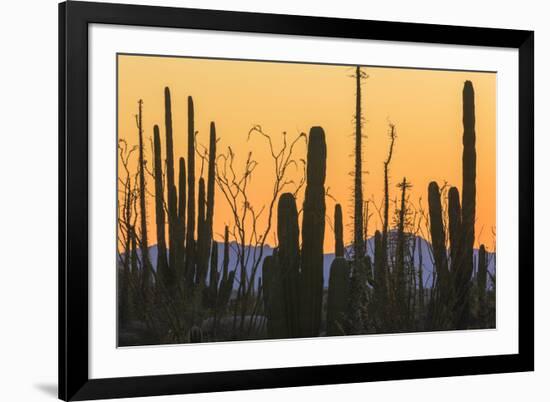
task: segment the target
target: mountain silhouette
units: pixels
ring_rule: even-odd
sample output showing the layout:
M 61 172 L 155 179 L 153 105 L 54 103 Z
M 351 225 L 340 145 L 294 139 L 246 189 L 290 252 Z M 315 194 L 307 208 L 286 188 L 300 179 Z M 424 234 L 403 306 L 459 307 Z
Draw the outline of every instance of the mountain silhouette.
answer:
M 422 264 L 424 283 L 424 288 L 429 288 L 433 287 L 433 277 L 434 265 L 432 260 L 431 247 L 429 242 L 420 236 L 414 236 L 414 242 L 418 248 L 418 239 L 420 239 L 422 254 Z M 324 287 L 327 288 L 330 271 L 330 266 L 335 257 L 333 253 L 325 253 L 323 260 L 323 279 Z M 238 260 L 236 242 L 230 242 L 229 265 L 229 271 L 234 270 L 237 266 Z M 495 273 L 495 253 L 487 252 L 488 272 L 492 277 Z M 149 246 L 149 255 L 154 269 L 156 270 L 158 252 L 157 245 Z M 370 237 L 367 241 L 367 253 L 374 262 L 374 237 Z M 274 248 L 268 245 L 264 245 L 263 250 L 262 259 L 273 254 Z M 218 261 L 223 261 L 223 244 L 221 241 L 218 245 Z M 418 269 L 420 257 L 418 250 L 416 250 L 414 260 L 415 271 L 419 270 Z M 257 254 L 260 252 L 260 247 L 246 246 L 246 252 L 254 253 L 255 250 Z M 253 268 L 252 257 L 246 267 L 247 274 L 249 278 Z M 353 246 L 346 246 L 346 254 L 351 255 Z M 474 262 L 477 261 L 478 249 L 474 249 L 473 254 Z M 256 273 L 256 279 L 261 275 L 261 263 Z M 493 285 L 489 279 L 487 282 L 488 289 Z M 236 278 L 239 278 L 239 270 L 237 270 Z M 236 288 L 238 282 L 236 280 L 234 286 Z M 408 242 L 412 245 L 413 241 Z M 140 249 L 137 254 L 140 255 Z

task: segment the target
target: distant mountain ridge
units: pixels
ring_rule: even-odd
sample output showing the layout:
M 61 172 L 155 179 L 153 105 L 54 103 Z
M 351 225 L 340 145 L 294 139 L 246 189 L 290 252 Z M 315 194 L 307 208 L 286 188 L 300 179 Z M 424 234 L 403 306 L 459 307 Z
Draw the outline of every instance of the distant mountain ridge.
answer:
M 425 282 L 425 288 L 431 288 L 433 285 L 433 274 L 434 268 L 431 258 L 431 247 L 429 242 L 419 236 L 415 236 L 416 247 L 418 247 L 418 239 L 420 239 L 422 254 L 423 277 Z M 333 253 L 324 253 L 323 274 L 324 288 L 328 287 L 328 283 L 330 271 L 330 266 L 335 257 Z M 238 258 L 235 247 L 236 243 L 231 241 L 230 245 L 229 262 L 229 271 L 233 270 L 237 266 Z M 496 254 L 492 252 L 487 252 L 488 266 L 488 272 L 493 276 L 495 272 L 495 259 Z M 156 270 L 156 266 L 158 253 L 157 246 L 149 246 L 149 255 L 154 269 Z M 367 242 L 367 253 L 374 262 L 374 237 L 370 237 Z M 263 248 L 262 260 L 267 256 L 272 255 L 274 248 L 266 244 Z M 218 243 L 218 259 L 220 267 L 223 260 L 223 242 Z M 253 262 L 249 261 L 246 268 L 248 276 L 250 275 L 253 268 Z M 419 264 L 419 253 L 416 249 L 414 261 L 415 269 Z M 256 274 L 256 281 L 261 275 L 261 262 Z M 478 253 L 478 249 L 474 249 L 474 261 L 477 261 Z M 347 246 L 347 252 L 351 252 L 351 246 Z M 491 281 L 487 280 L 488 286 L 491 286 Z M 239 269 L 235 277 L 239 278 Z M 246 246 L 248 250 L 254 246 Z M 258 246 L 257 253 L 261 252 Z

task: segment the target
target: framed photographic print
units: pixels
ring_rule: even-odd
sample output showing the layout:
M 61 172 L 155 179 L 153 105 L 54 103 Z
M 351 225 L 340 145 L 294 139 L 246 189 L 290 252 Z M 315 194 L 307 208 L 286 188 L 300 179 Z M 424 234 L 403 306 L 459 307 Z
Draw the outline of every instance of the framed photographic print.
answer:
M 60 106 L 59 398 L 77 400 L 523 371 L 534 370 L 533 156 L 534 32 L 526 31 L 80 2 L 59 4 Z

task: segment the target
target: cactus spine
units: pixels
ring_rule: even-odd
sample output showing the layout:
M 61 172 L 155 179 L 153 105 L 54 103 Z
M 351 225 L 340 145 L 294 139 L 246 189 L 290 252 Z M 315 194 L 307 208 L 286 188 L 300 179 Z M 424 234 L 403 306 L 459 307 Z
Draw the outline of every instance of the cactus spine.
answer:
M 326 173 L 326 151 L 325 133 L 321 127 L 311 127 L 309 135 L 307 157 L 306 187 L 303 208 L 302 230 L 301 281 L 301 292 L 302 298 L 300 319 L 303 336 L 318 336 L 320 328 L 323 287 L 323 247 L 325 223 L 325 190 L 324 185 Z

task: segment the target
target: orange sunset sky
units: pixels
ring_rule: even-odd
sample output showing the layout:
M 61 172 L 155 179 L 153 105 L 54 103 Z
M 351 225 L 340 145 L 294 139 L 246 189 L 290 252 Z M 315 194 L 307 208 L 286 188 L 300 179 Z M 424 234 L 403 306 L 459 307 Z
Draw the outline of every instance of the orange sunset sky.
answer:
M 210 122 L 215 120 L 219 141 L 217 147 L 219 154 L 231 146 L 236 155 L 237 169 L 241 169 L 250 150 L 258 164 L 250 185 L 250 201 L 257 211 L 267 203 L 273 186 L 273 165 L 266 142 L 257 135 L 247 141 L 249 129 L 257 124 L 272 136 L 276 146 L 280 145 L 283 131 L 291 138 L 302 132 L 308 133 L 311 126 L 321 126 L 325 130 L 327 147 L 327 175 L 325 185 L 331 196 L 326 198 L 328 216 L 331 222 L 336 199 L 344 208 L 344 225 L 351 224 L 351 206 L 354 135 L 355 87 L 353 66 L 327 65 L 126 55 L 118 55 L 118 136 L 132 145 L 138 145 L 138 133 L 135 120 L 139 99 L 143 99 L 143 124 L 148 166 L 152 167 L 151 142 L 154 124 L 159 124 L 164 158 L 164 86 L 171 89 L 175 160 L 187 154 L 187 96 L 193 96 L 195 111 L 195 128 L 198 132 L 197 143 L 207 146 Z M 363 114 L 364 118 L 363 177 L 364 197 L 380 204 L 383 196 L 383 163 L 389 147 L 388 123 L 396 124 L 397 136 L 390 172 L 390 200 L 399 197 L 397 183 L 405 177 L 412 184 L 409 200 L 416 207 L 421 203 L 427 211 L 427 188 L 430 181 L 462 187 L 462 88 L 465 80 L 471 80 L 475 89 L 477 170 L 476 247 L 483 242 L 491 251 L 495 246 L 496 216 L 496 74 L 487 72 L 442 71 L 364 66 L 362 70 L 370 76 L 363 83 Z M 214 238 L 221 241 L 224 225 L 232 222 L 228 204 L 217 189 L 214 213 Z M 149 243 L 155 243 L 154 199 L 148 196 Z M 325 253 L 333 252 L 334 241 L 331 226 L 327 221 L 325 237 Z M 382 225 L 375 210 L 369 224 L 369 237 Z M 306 145 L 302 140 L 295 150 L 296 158 L 306 158 Z M 289 178 L 298 179 L 303 170 L 291 168 Z M 344 233 L 345 244 L 349 244 L 352 238 L 350 225 Z M 154 191 L 153 179 L 148 177 L 148 187 L 152 195 Z M 268 244 L 275 245 L 276 241 L 273 233 L 268 236 Z M 303 189 L 298 196 L 297 202 L 299 209 L 303 201 Z M 197 179 L 200 171 L 200 163 L 197 159 Z M 295 191 L 290 185 L 286 191 Z M 135 160 L 130 167 L 136 169 Z

